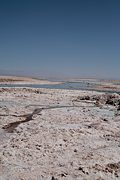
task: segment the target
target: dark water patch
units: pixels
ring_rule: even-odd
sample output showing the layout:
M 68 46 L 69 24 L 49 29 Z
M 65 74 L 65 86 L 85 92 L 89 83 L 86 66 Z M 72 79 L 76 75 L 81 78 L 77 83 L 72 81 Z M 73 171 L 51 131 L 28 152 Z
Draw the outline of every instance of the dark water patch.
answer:
M 20 117 L 26 117 L 25 120 L 23 120 L 15 122 L 10 123 L 4 126 L 3 129 L 4 129 L 9 133 L 13 133 L 15 129 L 19 124 L 31 121 L 32 119 L 33 121 L 33 115 L 38 114 L 42 111 L 42 108 L 38 108 L 34 110 L 33 113 L 25 115 L 17 116 Z
M 33 115 L 39 115 L 37 114 L 41 115 L 39 114 L 42 110 L 51 109 L 61 108 L 76 107 L 85 107 L 83 106 L 77 106 L 73 105 L 75 106 L 50 106 L 42 108 L 37 108 L 30 114 L 16 116 L 15 114 L 16 117 L 25 117 L 25 119 L 23 120 L 10 123 L 2 127 L 2 130 L 3 128 L 6 132 L 11 133 L 15 132 L 14 131 L 18 126 L 19 125 L 23 123 L 28 122 L 32 120 L 34 120 L 33 117 Z M 87 106 L 90 107 L 95 107 L 93 106 Z
M 10 123 L 4 126 L 3 129 L 4 129 L 9 133 L 13 133 L 15 129 L 19 124 L 27 122 L 31 120 L 32 120 L 32 115 L 28 115 L 25 120 L 23 120 L 15 122 Z

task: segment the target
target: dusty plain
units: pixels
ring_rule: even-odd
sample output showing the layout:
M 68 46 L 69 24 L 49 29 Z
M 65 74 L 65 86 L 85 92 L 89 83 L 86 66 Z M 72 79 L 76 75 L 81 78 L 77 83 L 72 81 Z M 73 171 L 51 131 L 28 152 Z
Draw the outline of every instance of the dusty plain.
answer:
M 0 88 L 0 176 L 1 180 L 84 180 L 105 180 L 120 179 L 120 97 L 119 93 L 111 94 L 93 91 L 45 89 L 29 88 Z

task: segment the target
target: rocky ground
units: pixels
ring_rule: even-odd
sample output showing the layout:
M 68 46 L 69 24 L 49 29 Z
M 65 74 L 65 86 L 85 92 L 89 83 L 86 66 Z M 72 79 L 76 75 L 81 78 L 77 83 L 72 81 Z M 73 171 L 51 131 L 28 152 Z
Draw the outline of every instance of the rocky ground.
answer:
M 0 176 L 2 180 L 79 180 L 84 179 L 92 180 L 105 180 L 120 179 L 120 95 L 116 94 L 106 94 L 93 91 L 61 90 L 40 89 L 24 88 L 0 88 L 0 168 Z

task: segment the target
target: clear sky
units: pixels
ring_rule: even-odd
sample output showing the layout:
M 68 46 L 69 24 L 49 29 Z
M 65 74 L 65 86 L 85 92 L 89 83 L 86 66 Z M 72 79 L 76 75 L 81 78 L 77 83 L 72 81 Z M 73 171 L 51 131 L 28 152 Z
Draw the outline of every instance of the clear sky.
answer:
M 38 75 L 48 77 L 93 77 L 120 78 L 120 0 L 0 0 L 0 74 L 4 73 L 8 73 L 28 75 Z

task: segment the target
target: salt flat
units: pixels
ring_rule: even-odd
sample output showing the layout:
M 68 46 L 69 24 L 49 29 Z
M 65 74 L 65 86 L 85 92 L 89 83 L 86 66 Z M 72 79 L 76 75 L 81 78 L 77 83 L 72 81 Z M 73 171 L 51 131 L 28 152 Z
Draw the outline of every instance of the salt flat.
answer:
M 0 142 L 1 142 L 0 146 L 1 164 L 0 168 L 1 174 L 1 179 L 6 180 L 48 180 L 56 180 L 63 179 L 70 180 L 77 179 L 75 180 L 84 179 L 120 179 L 120 123 L 119 104 L 120 96 L 117 94 L 113 94 L 113 101 L 110 103 L 110 98 L 106 99 L 107 95 L 106 94 L 93 91 L 67 90 L 44 89 L 28 88 L 0 88 Z M 98 97 L 101 97 L 100 101 Z

